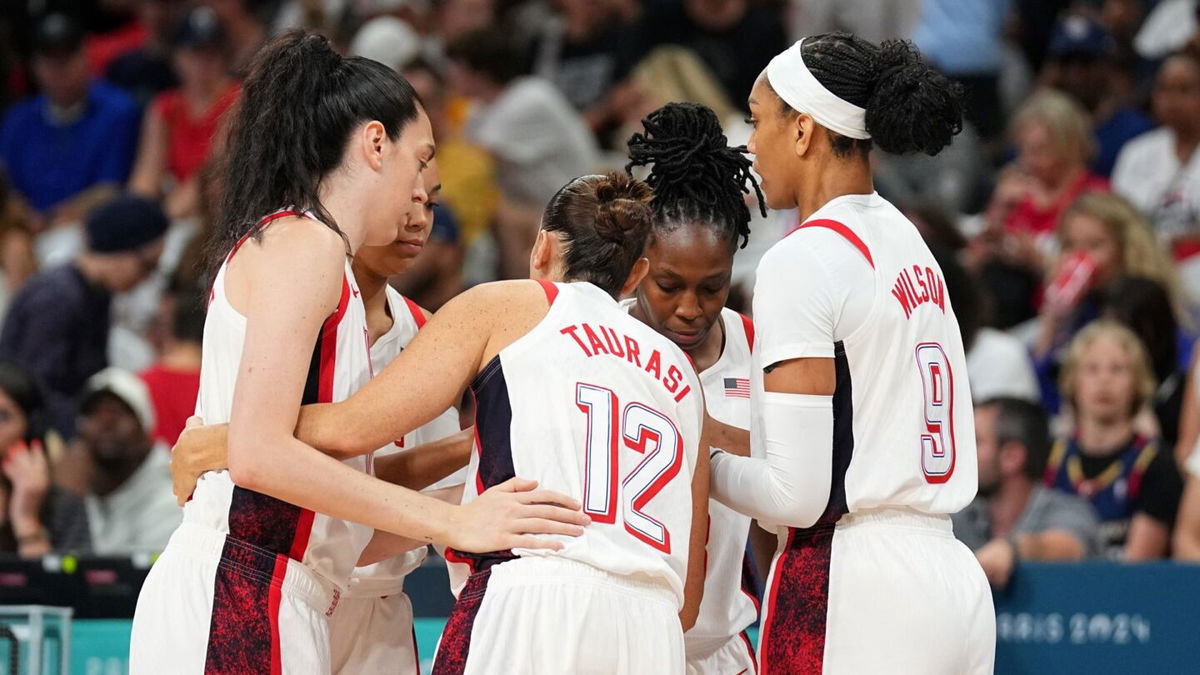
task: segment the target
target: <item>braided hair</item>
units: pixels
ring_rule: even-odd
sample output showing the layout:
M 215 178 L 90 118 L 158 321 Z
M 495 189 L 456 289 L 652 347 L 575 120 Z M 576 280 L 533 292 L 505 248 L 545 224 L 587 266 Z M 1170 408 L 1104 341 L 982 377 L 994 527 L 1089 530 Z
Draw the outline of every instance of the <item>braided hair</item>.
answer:
M 766 215 L 764 198 L 750 169 L 752 162 L 746 155 L 746 146 L 730 147 L 714 112 L 705 106 L 693 103 L 670 103 L 650 113 L 642 122 L 645 133 L 636 133 L 628 140 L 629 162 L 625 168 L 628 173 L 634 166 L 651 166 L 646 182 L 654 192 L 655 227 L 657 231 L 670 232 L 689 222 L 703 222 L 736 244 L 740 238 L 742 249 L 748 242 L 750 214 L 743 197 L 753 186 L 762 214 Z
M 866 155 L 873 142 L 886 152 L 900 154 L 918 152 L 934 155 L 950 144 L 952 137 L 962 129 L 962 86 L 952 81 L 924 62 L 912 42 L 904 40 L 887 40 L 878 45 L 851 34 L 838 32 L 806 38 L 801 48 L 805 64 L 820 84 L 841 99 L 866 110 L 866 127 L 872 138 L 859 140 L 831 132 L 832 147 L 838 156 L 847 156 L 856 151 Z M 785 112 L 796 112 L 784 102 Z

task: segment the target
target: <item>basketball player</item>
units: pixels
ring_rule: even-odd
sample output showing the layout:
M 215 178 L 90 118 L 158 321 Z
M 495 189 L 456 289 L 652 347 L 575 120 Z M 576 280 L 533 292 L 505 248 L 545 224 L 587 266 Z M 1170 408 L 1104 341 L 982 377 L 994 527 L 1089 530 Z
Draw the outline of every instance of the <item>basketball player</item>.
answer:
M 134 617 L 130 662 L 131 673 L 262 672 L 329 672 L 330 658 L 326 620 L 374 527 L 479 551 L 521 544 L 562 546 L 561 541 L 543 542 L 529 532 L 579 534 L 580 526 L 546 519 L 587 522 L 569 508 L 525 501 L 571 503 L 565 496 L 512 492 L 530 484 L 515 482 L 479 500 L 489 508 L 456 507 L 370 477 L 367 455 L 341 463 L 296 440 L 292 433 L 300 403 L 344 399 L 370 376 L 365 313 L 347 256 L 361 246 L 392 243 L 413 202 L 428 199 L 417 178 L 434 151 L 429 123 L 409 85 L 387 67 L 364 59 L 342 59 L 323 37 L 295 32 L 279 38 L 260 52 L 246 81 L 230 134 L 227 187 L 215 245 L 220 263 L 214 280 L 205 337 L 198 411 L 212 421 L 229 421 L 229 471 L 207 473 L 185 511 L 184 520 L 146 580 Z
M 404 590 L 405 577 L 420 565 L 426 556 L 427 546 L 423 546 L 365 567 L 356 568 L 330 624 L 333 672 L 348 675 L 385 672 L 416 675 L 420 671 L 414 632 L 412 604 Z M 420 176 L 429 200 L 413 203 L 409 218 L 393 243 L 380 247 L 363 247 L 357 253 L 352 266 L 362 294 L 371 340 L 370 356 L 373 370 L 380 371 L 400 354 L 430 317 L 429 313 L 388 285 L 389 277 L 403 273 L 411 267 L 429 237 L 433 221 L 433 210 L 441 189 L 436 160 L 431 160 Z M 378 450 L 373 456 L 379 459 L 411 449 L 422 443 L 450 437 L 459 432 L 458 411 L 452 406 L 433 420 Z M 462 476 L 449 479 L 459 487 L 451 491 L 454 497 L 461 495 Z
M 750 426 L 750 398 L 749 383 L 754 330 L 751 320 L 724 306 L 729 294 L 734 252 L 748 239 L 750 214 L 743 197 L 748 183 L 757 188 L 742 149 L 729 147 L 716 115 L 706 107 L 690 103 L 670 103 L 643 119 L 644 131 L 629 140 L 629 166 L 651 166 L 647 181 L 654 191 L 655 220 L 647 249 L 649 272 L 636 291 L 635 298 L 624 303 L 631 315 L 671 340 L 692 358 L 704 390 L 708 414 L 719 421 L 748 430 Z M 743 586 L 744 562 L 750 519 L 710 498 L 706 578 L 697 623 L 685 635 L 688 674 L 727 675 L 756 672 L 753 650 L 744 630 L 758 618 L 757 598 Z
M 948 514 L 962 509 L 975 496 L 977 479 L 971 402 L 962 342 L 940 269 L 911 222 L 873 191 L 869 152 L 876 143 L 885 152 L 939 152 L 961 127 L 960 88 L 923 63 L 911 43 L 891 40 L 879 46 L 848 34 L 828 34 L 803 39 L 771 61 L 748 99 L 754 128 L 749 144 L 769 207 L 798 209 L 801 225 L 766 253 L 758 268 L 753 302 L 756 332 L 752 377 L 754 459 L 717 451 L 712 461 L 714 496 L 740 512 L 779 526 L 779 543 L 768 584 L 759 655 L 760 673 L 908 673 L 926 675 L 992 673 L 995 633 L 993 609 L 986 579 L 973 555 L 952 536 Z

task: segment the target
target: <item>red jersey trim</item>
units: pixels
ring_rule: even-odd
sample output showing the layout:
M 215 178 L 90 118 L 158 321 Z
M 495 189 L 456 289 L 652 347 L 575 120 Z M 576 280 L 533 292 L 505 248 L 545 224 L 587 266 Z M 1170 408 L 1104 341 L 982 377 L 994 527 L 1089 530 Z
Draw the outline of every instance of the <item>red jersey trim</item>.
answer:
M 537 283 L 541 285 L 549 303 L 552 306 L 559 292 L 557 286 L 552 282 L 538 279 Z
M 754 345 L 755 331 L 753 321 L 748 317 L 739 313 L 738 315 L 741 319 L 749 348 L 752 354 L 753 353 Z
M 406 297 L 402 296 L 411 314 L 419 331 L 425 324 L 427 319 L 422 308 L 417 303 Z
M 792 232 L 812 227 L 819 227 L 831 230 L 843 237 L 860 251 L 874 270 L 874 265 L 873 258 L 866 244 L 846 225 L 838 221 L 827 219 L 820 219 L 807 222 L 795 228 Z

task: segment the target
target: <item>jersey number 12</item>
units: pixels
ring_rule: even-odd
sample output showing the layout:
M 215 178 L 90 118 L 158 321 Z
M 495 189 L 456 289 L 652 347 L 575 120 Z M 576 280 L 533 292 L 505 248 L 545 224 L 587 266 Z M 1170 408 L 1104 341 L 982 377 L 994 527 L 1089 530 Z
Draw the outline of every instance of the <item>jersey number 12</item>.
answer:
M 628 403 L 622 408 L 613 390 L 579 382 L 576 389 L 577 406 L 587 417 L 583 508 L 594 522 L 615 524 L 619 510 L 625 529 L 636 538 L 667 554 L 671 553 L 671 538 L 666 526 L 645 512 L 646 505 L 680 472 L 683 457 L 681 437 L 673 422 L 661 413 L 640 403 Z M 622 446 L 641 455 L 640 462 L 618 483 Z

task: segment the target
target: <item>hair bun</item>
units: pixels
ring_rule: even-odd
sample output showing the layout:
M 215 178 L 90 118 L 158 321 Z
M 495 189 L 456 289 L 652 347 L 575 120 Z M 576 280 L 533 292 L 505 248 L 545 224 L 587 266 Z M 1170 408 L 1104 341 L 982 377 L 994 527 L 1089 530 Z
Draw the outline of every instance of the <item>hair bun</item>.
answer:
M 643 236 L 649 227 L 652 217 L 649 203 L 652 197 L 652 193 L 646 184 L 627 175 L 610 173 L 601 177 L 596 184 L 595 191 L 597 203 L 596 208 L 595 227 L 597 235 L 607 242 L 621 244 L 631 232 Z
M 922 61 L 920 54 L 909 40 L 889 40 L 882 43 L 872 65 L 875 76 L 871 95 L 866 108 L 866 126 L 876 144 L 886 152 L 900 154 L 920 151 L 932 156 L 949 145 L 954 135 L 962 130 L 962 87 Z

